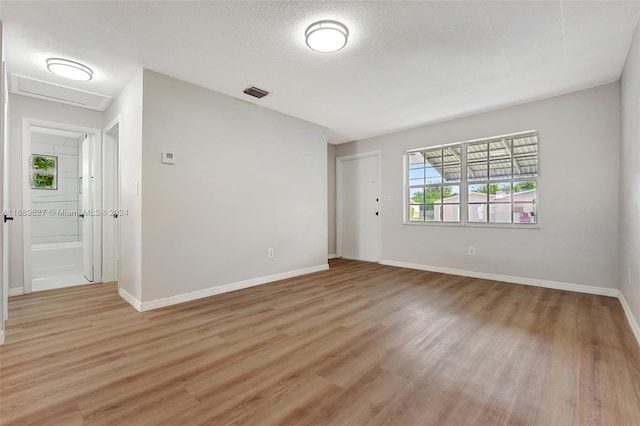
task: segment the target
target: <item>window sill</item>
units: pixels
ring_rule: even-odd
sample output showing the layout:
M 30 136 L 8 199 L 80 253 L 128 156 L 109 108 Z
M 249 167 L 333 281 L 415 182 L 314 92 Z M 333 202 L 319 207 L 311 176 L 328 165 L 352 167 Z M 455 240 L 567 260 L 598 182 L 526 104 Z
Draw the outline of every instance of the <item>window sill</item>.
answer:
M 532 224 L 528 225 L 522 224 L 501 224 L 467 223 L 445 222 L 411 222 L 405 221 L 402 225 L 417 226 L 425 226 L 448 227 L 471 228 L 489 228 L 512 229 L 524 229 L 537 230 L 541 229 L 540 224 Z

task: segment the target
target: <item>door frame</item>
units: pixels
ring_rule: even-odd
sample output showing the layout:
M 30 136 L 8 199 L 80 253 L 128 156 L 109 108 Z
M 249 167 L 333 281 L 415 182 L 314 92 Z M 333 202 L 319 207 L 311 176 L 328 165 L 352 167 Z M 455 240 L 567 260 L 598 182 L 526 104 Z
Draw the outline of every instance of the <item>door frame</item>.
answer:
M 95 181 L 94 170 L 95 168 L 94 164 L 95 160 L 94 153 L 95 147 L 93 134 L 90 136 L 85 133 L 84 138 L 79 138 L 78 153 L 83 154 L 78 156 L 78 165 L 77 170 L 80 174 L 82 180 L 78 183 L 78 208 L 82 199 L 82 210 L 84 215 L 78 225 L 82 230 L 83 241 L 82 260 L 82 272 L 85 279 L 92 283 L 96 281 L 93 240 L 95 235 L 95 221 L 96 217 L 92 215 L 87 215 L 86 211 L 95 209 L 94 201 Z M 89 252 L 85 243 L 85 238 L 89 233 L 91 237 L 90 240 L 91 244 Z M 88 164 L 83 163 L 86 157 Z M 88 260 L 89 265 L 85 264 Z M 88 176 L 93 179 L 87 179 Z
M 378 244 L 377 263 L 381 262 L 382 245 L 381 230 L 382 232 L 381 219 L 383 212 L 381 190 L 381 162 L 382 158 L 380 150 L 366 152 L 336 158 L 336 254 L 339 258 L 343 256 L 343 231 L 342 227 L 343 219 L 343 215 L 342 211 L 343 205 L 343 166 L 344 162 L 349 161 L 357 160 L 370 157 L 377 157 L 378 161 L 378 185 L 379 209 L 380 215 L 378 221 Z
M 100 156 L 102 144 L 102 130 L 93 128 L 31 118 L 23 116 L 22 124 L 22 209 L 31 209 L 30 167 L 31 155 L 31 127 L 42 127 L 57 130 L 68 131 L 88 134 L 93 136 L 93 174 L 95 178 L 94 185 L 94 193 L 92 197 L 92 209 L 101 210 L 102 172 L 101 167 L 102 163 Z M 29 216 L 22 216 L 23 288 L 23 293 L 28 294 L 32 292 L 31 234 L 31 221 Z M 101 256 L 96 254 L 101 254 L 101 215 L 96 215 L 93 222 L 93 247 L 94 283 L 101 282 Z
M 1 177 L 0 177 L 2 210 L 8 209 L 9 193 L 9 165 L 8 156 L 9 152 L 8 121 L 8 98 L 6 65 L 4 51 L 4 39 L 3 24 L 0 20 L 0 128 L 0 156 L 1 160 L 0 169 Z M 0 249 L 0 256 L 2 264 L 2 268 L 0 288 L 0 345 L 4 344 L 4 326 L 5 322 L 8 318 L 8 307 L 9 275 L 8 271 L 9 261 L 9 226 L 3 221 L 0 225 L 0 244 L 2 244 L 2 249 Z
M 120 129 L 120 117 L 119 115 L 103 129 L 102 161 L 103 179 L 102 204 L 105 209 L 110 209 L 115 205 L 116 210 L 120 208 L 120 161 L 119 157 Z M 102 281 L 107 282 L 118 281 L 119 277 L 119 259 L 120 229 L 118 221 L 112 219 L 112 215 L 103 216 L 102 227 Z M 115 168 L 112 166 L 115 161 Z

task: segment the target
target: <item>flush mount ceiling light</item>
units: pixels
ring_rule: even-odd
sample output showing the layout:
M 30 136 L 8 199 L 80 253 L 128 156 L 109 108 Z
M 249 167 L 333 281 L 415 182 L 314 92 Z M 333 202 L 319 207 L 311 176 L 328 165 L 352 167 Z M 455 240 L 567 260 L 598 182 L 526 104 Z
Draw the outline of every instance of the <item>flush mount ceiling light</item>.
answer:
M 346 44 L 349 33 L 347 27 L 340 22 L 328 20 L 324 20 L 313 23 L 305 30 L 306 43 L 312 50 L 324 53 L 328 53 L 337 51 L 343 48 Z
M 83 81 L 91 80 L 93 76 L 93 72 L 89 67 L 77 62 L 60 58 L 50 58 L 46 60 L 48 70 L 53 73 L 62 77 L 69 79 Z

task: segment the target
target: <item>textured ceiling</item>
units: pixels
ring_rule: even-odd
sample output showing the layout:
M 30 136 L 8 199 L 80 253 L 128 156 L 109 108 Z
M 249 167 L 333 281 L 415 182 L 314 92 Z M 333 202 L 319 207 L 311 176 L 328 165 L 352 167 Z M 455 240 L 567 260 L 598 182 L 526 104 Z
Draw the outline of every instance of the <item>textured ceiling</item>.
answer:
M 7 71 L 114 96 L 141 66 L 328 127 L 332 144 L 353 140 L 618 81 L 640 12 L 640 2 L 549 2 L 395 2 L 152 2 L 146 1 L 102 2 L 23 2 L 1 1 L 0 14 L 5 26 Z M 337 53 L 323 54 L 311 51 L 304 43 L 304 30 L 312 21 L 331 18 L 347 24 L 351 33 L 347 46 Z M 72 83 L 48 73 L 43 62 L 49 56 L 65 57 L 86 63 L 96 71 L 94 81 Z M 250 84 L 271 91 L 270 95 L 258 101 L 241 93 Z

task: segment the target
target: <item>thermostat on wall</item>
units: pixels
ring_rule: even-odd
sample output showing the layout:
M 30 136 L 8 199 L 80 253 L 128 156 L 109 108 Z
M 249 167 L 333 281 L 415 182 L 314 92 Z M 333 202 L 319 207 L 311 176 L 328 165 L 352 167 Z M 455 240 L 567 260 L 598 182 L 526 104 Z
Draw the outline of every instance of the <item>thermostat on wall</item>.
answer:
M 175 164 L 175 157 L 173 153 L 169 152 L 162 152 L 162 163 L 167 164 Z

